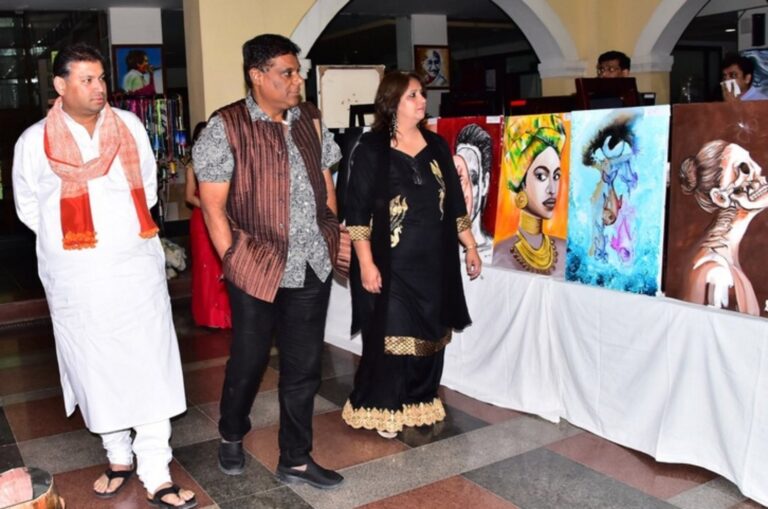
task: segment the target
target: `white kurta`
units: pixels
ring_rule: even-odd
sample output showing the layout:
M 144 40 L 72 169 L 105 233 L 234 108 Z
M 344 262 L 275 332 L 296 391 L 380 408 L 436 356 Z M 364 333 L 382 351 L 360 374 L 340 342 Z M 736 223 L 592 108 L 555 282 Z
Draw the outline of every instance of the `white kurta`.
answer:
M 60 178 L 53 173 L 43 150 L 44 119 L 23 132 L 15 147 L 13 169 L 13 190 L 18 217 L 37 234 L 38 269 L 51 313 L 66 411 L 69 416 L 78 405 L 89 430 L 100 434 L 167 419 L 184 412 L 186 407 L 181 366 L 164 269 L 164 256 L 158 236 L 146 240 L 139 236 L 139 223 L 126 178 L 117 157 L 107 175 L 89 181 L 88 186 L 97 244 L 93 249 L 63 250 L 60 217 Z M 138 148 L 145 191 L 150 207 L 157 201 L 156 165 L 147 135 L 139 119 L 131 113 L 114 109 L 132 133 Z M 66 115 L 67 123 L 86 162 L 99 154 L 100 118 L 93 139 L 83 127 Z

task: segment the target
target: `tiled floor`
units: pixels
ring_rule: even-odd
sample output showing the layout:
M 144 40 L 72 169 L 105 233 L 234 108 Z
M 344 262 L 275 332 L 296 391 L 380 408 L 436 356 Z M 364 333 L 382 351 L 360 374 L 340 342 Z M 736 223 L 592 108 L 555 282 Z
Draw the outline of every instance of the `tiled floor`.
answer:
M 248 459 L 246 473 L 239 477 L 226 477 L 216 467 L 218 400 L 230 336 L 228 332 L 193 327 L 185 300 L 175 302 L 175 319 L 182 353 L 189 411 L 174 421 L 174 479 L 196 491 L 202 507 L 228 509 L 269 508 L 341 508 L 392 509 L 425 508 L 457 509 L 622 508 L 744 509 L 762 507 L 746 499 L 730 482 L 696 467 L 655 463 L 649 456 L 615 445 L 563 422 L 558 426 L 531 416 L 485 404 L 445 388 L 440 391 L 448 412 L 447 420 L 432 428 L 409 428 L 392 441 L 381 438 L 373 432 L 348 428 L 340 419 L 340 408 L 351 388 L 357 359 L 351 354 L 329 346 L 325 353 L 322 385 L 316 400 L 314 457 L 323 465 L 341 470 L 347 481 L 340 489 L 328 492 L 304 486 L 284 486 L 272 476 L 277 460 L 278 403 L 276 390 L 279 364 L 275 357 L 270 364 L 252 413 L 253 430 L 244 441 Z M 66 419 L 59 388 L 50 323 L 0 329 L 0 471 L 23 464 L 44 468 L 55 475 L 55 481 L 70 508 L 147 508 L 141 484 L 135 479 L 114 499 L 102 502 L 91 495 L 91 483 L 103 468 L 104 459 L 99 439 L 85 430 L 79 414 Z

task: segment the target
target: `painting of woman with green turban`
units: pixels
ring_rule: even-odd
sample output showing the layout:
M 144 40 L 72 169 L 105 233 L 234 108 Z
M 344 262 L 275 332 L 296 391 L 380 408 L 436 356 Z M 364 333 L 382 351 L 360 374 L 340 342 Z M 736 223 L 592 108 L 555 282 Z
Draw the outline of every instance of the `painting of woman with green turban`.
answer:
M 568 153 L 566 149 L 568 138 L 569 122 L 566 114 L 548 114 L 507 118 L 504 126 L 501 175 L 499 190 L 499 207 L 497 213 L 493 265 L 542 274 L 563 276 L 565 262 L 565 238 L 567 226 Z

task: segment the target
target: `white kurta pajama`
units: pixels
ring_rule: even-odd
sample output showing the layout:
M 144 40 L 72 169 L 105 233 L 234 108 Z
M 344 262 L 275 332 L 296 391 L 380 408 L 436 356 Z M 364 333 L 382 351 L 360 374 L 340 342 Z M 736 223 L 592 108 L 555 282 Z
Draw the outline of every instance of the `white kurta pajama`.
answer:
M 13 170 L 13 187 L 17 213 L 21 220 L 36 233 L 39 276 L 44 286 L 52 320 L 66 411 L 69 416 L 78 405 L 88 429 L 96 433 L 105 433 L 163 420 L 184 412 L 186 408 L 180 360 L 165 277 L 163 252 L 158 236 L 143 240 L 128 182 L 117 157 L 106 175 L 89 181 L 88 188 L 97 244 L 93 249 L 63 250 L 60 214 L 61 179 L 53 173 L 43 150 L 44 119 L 23 132 L 15 147 Z M 156 165 L 144 127 L 135 115 L 113 108 L 134 136 L 139 153 L 142 177 L 149 208 L 157 201 Z M 84 161 L 98 157 L 100 118 L 92 139 L 84 128 L 65 114 L 66 122 L 79 147 Z

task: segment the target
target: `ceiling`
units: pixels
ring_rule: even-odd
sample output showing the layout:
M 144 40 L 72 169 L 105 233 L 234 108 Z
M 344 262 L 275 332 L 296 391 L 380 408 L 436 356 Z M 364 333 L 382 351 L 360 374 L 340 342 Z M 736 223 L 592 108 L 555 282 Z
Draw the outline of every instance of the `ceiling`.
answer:
M 11 11 L 41 11 L 54 10 L 58 11 L 81 10 L 104 10 L 110 7 L 159 7 L 165 9 L 182 9 L 182 0 L 0 0 L 0 10 Z
M 731 42 L 735 43 L 737 38 L 737 34 L 733 32 L 726 32 L 725 29 L 736 29 L 738 20 L 738 12 L 733 11 L 695 17 L 681 35 L 678 44 L 712 43 Z
M 351 0 L 342 10 L 340 14 L 351 16 L 371 16 L 392 18 L 402 16 L 408 16 L 412 14 L 445 14 L 448 18 L 466 20 L 501 20 L 508 19 L 506 14 L 496 5 L 488 0 L 479 1 L 457 0 Z
M 486 33 L 485 36 L 491 39 L 513 35 L 512 39 L 525 39 L 515 25 L 495 3 L 490 0 L 351 0 L 339 13 L 329 25 L 323 35 L 327 36 L 336 33 L 354 32 L 363 33 L 367 31 L 372 23 L 392 23 L 395 18 L 416 13 L 444 13 L 450 21 L 500 22 L 509 25 L 500 30 L 503 34 Z M 167 10 L 183 10 L 183 0 L 0 0 L 0 11 L 36 11 L 103 10 L 109 7 L 157 7 Z M 736 39 L 734 34 L 725 32 L 725 28 L 736 27 L 737 12 L 720 12 L 716 14 L 700 16 L 694 19 L 681 38 L 680 43 L 698 41 L 722 42 Z M 483 36 L 483 28 L 479 29 L 468 40 Z M 706 11 L 709 6 L 726 0 L 711 0 L 702 11 Z M 378 30 L 392 31 L 392 27 L 378 27 Z M 375 32 L 365 34 L 368 41 Z M 726 4 L 736 7 L 732 0 L 728 0 Z M 357 45 L 361 45 L 362 41 L 358 38 Z M 364 30 L 355 30 L 358 26 Z M 719 10 L 709 9 L 715 13 Z
M 414 14 L 440 13 L 445 14 L 448 22 L 448 37 L 452 51 L 473 48 L 507 45 L 517 41 L 525 41 L 525 37 L 514 22 L 492 0 L 371 0 L 351 0 L 330 22 L 312 48 L 306 48 L 308 57 L 314 62 L 329 64 L 367 64 L 375 62 L 393 65 L 397 64 L 396 19 Z
M 459 19 L 503 19 L 505 16 L 500 9 L 490 2 L 475 2 L 464 0 L 351 0 L 343 9 L 345 13 L 385 17 L 405 16 L 414 13 L 443 13 L 452 18 Z M 20 11 L 25 10 L 94 10 L 105 9 L 109 7 L 159 7 L 165 9 L 182 9 L 182 0 L 0 0 L 0 10 Z

